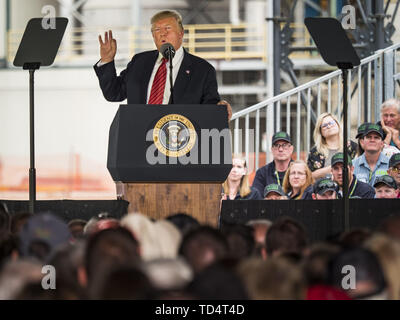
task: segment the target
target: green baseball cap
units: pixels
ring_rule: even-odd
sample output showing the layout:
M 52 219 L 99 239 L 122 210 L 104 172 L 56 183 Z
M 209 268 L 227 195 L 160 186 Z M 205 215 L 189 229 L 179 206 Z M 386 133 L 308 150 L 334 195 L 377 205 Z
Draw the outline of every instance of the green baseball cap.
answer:
M 282 196 L 286 196 L 286 195 L 282 188 L 279 184 L 268 184 L 264 189 L 264 199 L 269 193 L 274 192 Z
M 291 139 L 288 133 L 281 131 L 275 133 L 272 138 L 272 145 L 275 144 L 276 141 L 283 140 L 288 142 L 291 143 Z
M 330 179 L 326 178 L 321 178 L 323 179 L 319 179 L 313 186 L 313 193 L 321 195 L 328 191 L 333 191 L 338 192 L 339 188 L 337 183 L 334 181 Z
M 344 160 L 343 153 L 341 152 L 334 154 L 331 159 L 331 166 L 333 166 L 338 163 L 344 163 Z M 351 165 L 352 165 L 352 160 L 350 156 L 348 154 L 348 164 Z

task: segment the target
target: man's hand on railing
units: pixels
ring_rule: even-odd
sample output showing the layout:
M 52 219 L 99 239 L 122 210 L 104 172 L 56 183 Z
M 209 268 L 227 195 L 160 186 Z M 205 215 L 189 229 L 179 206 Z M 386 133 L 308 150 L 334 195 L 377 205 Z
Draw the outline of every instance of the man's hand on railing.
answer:
M 117 46 L 116 40 L 112 37 L 112 32 L 110 29 L 108 32 L 105 32 L 104 41 L 103 43 L 101 35 L 99 35 L 100 53 L 101 58 L 101 62 L 106 63 L 113 61 L 116 54 Z
M 228 117 L 228 122 L 229 122 L 232 116 L 232 109 L 230 104 L 226 100 L 223 100 L 219 101 L 217 105 L 225 105 L 227 109 Z

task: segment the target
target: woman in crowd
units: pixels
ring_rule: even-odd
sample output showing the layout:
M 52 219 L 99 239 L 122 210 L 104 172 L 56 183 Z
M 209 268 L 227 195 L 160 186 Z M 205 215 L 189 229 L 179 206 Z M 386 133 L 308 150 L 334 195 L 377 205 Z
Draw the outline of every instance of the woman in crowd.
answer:
M 313 184 L 313 179 L 312 174 L 310 170 L 305 162 L 301 160 L 297 160 L 290 163 L 289 167 L 284 177 L 283 184 L 283 189 L 290 199 L 298 200 L 302 198 L 305 190 Z
M 222 200 L 261 200 L 263 199 L 259 192 L 254 188 L 250 187 L 248 179 L 246 162 L 244 158 L 238 155 L 234 155 L 232 161 L 232 168 L 226 180 L 223 184 Z
M 343 150 L 343 142 L 341 126 L 336 117 L 330 113 L 322 113 L 318 118 L 313 134 L 315 145 L 309 152 L 307 162 L 308 166 L 312 172 L 313 179 L 319 179 L 331 174 L 331 168 L 330 164 L 331 159 L 334 154 Z M 357 145 L 354 141 L 349 141 L 347 146 L 349 154 L 352 159 L 356 156 L 357 150 Z

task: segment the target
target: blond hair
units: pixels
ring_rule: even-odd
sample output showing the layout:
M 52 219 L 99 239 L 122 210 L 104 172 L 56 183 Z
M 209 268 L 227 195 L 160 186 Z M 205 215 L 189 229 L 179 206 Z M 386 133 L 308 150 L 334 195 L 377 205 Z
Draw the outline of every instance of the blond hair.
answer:
M 383 234 L 377 234 L 368 239 L 365 243 L 365 247 L 375 253 L 382 267 L 384 275 L 388 285 L 389 298 L 395 300 L 400 300 L 400 276 L 399 272 L 400 268 L 400 243 L 396 240 L 389 237 Z
M 163 11 L 157 12 L 157 13 L 153 15 L 150 22 L 151 22 L 152 29 L 153 31 L 153 25 L 158 21 L 167 18 L 175 18 L 182 32 L 184 30 L 182 21 L 182 17 L 177 11 L 173 10 L 165 10 Z
M 129 213 L 121 219 L 121 226 L 126 228 L 134 234 L 140 244 L 141 256 L 144 261 L 161 258 L 176 258 L 178 252 L 178 248 L 181 240 L 181 235 L 178 229 L 170 222 L 164 219 L 153 222 L 149 217 L 139 213 Z
M 322 113 L 318 118 L 315 127 L 313 135 L 314 141 L 318 152 L 324 154 L 325 158 L 329 156 L 329 150 L 327 145 L 326 140 L 322 135 L 321 130 L 321 126 L 324 119 L 329 116 L 330 117 L 337 123 L 339 130 L 338 137 L 339 135 L 339 146 L 338 150 L 342 150 L 343 148 L 343 142 L 341 126 L 338 120 L 333 114 L 329 113 Z
M 306 181 L 304 185 L 300 188 L 300 192 L 299 196 L 294 199 L 297 200 L 301 199 L 303 195 L 306 188 L 314 183 L 314 178 L 313 180 L 312 174 L 306 163 L 302 160 L 297 160 L 290 163 L 283 180 L 283 184 L 282 186 L 285 193 L 288 194 L 292 189 L 289 178 L 291 170 L 294 164 L 301 164 L 304 166 L 306 173 Z
M 248 174 L 246 172 L 246 174 L 242 176 L 239 188 L 239 192 L 241 197 L 243 198 L 247 196 L 251 193 L 251 191 L 248 178 Z M 233 155 L 232 157 L 232 161 L 233 163 L 233 159 L 238 159 L 242 161 L 245 168 L 247 168 L 247 166 L 245 158 L 240 155 Z M 225 194 L 229 195 L 229 183 L 227 178 L 222 185 Z

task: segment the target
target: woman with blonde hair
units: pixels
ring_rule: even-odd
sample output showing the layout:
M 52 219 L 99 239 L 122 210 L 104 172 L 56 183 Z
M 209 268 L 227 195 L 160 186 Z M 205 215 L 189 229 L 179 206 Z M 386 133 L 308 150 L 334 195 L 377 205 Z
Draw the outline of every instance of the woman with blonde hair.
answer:
M 313 134 L 315 146 L 310 151 L 308 155 L 307 164 L 311 171 L 314 179 L 322 178 L 331 175 L 331 159 L 334 154 L 343 150 L 343 144 L 342 129 L 340 123 L 334 115 L 330 113 L 322 113 L 317 120 Z M 347 148 L 348 152 L 352 159 L 356 156 L 357 150 L 357 144 L 352 141 L 348 141 Z
M 261 200 L 263 199 L 258 190 L 254 188 L 249 185 L 247 170 L 246 161 L 242 156 L 238 155 L 233 155 L 232 160 L 232 168 L 226 180 L 222 185 L 223 189 L 222 200 Z
M 302 160 L 297 160 L 290 163 L 283 180 L 283 189 L 290 199 L 295 200 L 302 199 L 306 189 L 312 186 L 314 181 L 311 172 L 306 163 Z

